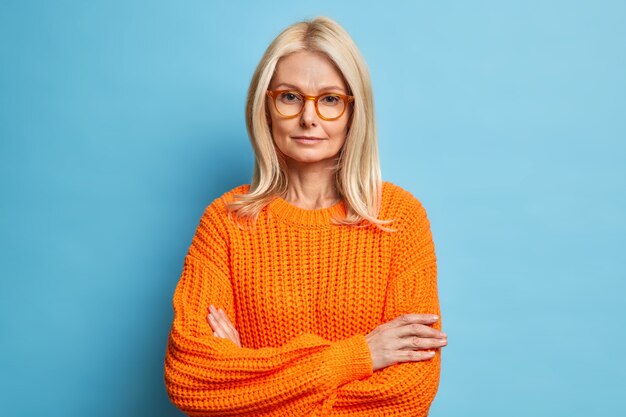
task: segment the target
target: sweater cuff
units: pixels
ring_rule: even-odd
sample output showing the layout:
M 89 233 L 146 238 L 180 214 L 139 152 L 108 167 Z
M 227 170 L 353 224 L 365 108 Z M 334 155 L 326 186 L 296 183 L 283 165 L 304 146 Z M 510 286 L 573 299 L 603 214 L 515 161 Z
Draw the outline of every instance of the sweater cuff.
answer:
M 337 342 L 333 342 L 331 346 L 326 352 L 327 361 L 326 365 L 330 370 L 333 377 L 333 389 L 350 382 L 360 379 L 370 377 L 373 373 L 373 365 L 369 346 L 364 335 L 358 334 L 349 338 Z

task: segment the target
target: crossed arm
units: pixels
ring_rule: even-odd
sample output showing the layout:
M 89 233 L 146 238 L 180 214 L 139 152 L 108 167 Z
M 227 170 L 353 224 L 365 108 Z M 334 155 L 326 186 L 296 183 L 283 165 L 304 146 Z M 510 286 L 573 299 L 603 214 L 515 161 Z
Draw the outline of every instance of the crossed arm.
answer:
M 425 416 L 438 389 L 440 368 L 440 351 L 433 341 L 444 341 L 440 320 L 421 323 L 407 321 L 407 316 L 440 315 L 437 291 L 434 249 L 428 223 L 423 214 L 410 224 L 398 245 L 403 250 L 395 256 L 403 261 L 394 265 L 388 288 L 382 324 L 367 335 L 357 335 L 341 341 L 331 342 L 313 334 L 304 334 L 277 348 L 252 349 L 241 347 L 236 330 L 227 318 L 234 314 L 233 297 L 224 257 L 216 251 L 225 246 L 218 233 L 210 233 L 210 217 L 202 223 L 185 260 L 185 266 L 174 296 L 175 315 L 166 353 L 165 368 L 166 387 L 173 403 L 191 416 L 255 415 L 262 416 L 326 414 L 332 410 L 355 416 L 390 415 Z M 375 342 L 395 339 L 395 345 Z M 393 358 L 390 350 L 405 356 Z M 211 304 L 220 307 L 222 311 L 210 309 Z M 429 357 L 423 356 L 429 350 L 436 352 Z M 209 311 L 213 317 L 207 322 Z

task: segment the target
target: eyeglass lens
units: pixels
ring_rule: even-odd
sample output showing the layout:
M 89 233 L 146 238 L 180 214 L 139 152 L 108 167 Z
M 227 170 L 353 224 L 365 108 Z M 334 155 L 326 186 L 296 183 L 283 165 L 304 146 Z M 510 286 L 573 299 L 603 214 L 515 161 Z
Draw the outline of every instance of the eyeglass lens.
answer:
M 283 92 L 276 95 L 275 100 L 277 110 L 286 117 L 298 115 L 304 105 L 305 100 L 303 96 L 296 92 Z M 345 104 L 344 100 L 338 95 L 330 93 L 317 98 L 317 110 L 320 116 L 329 119 L 336 118 L 340 116 L 344 110 Z

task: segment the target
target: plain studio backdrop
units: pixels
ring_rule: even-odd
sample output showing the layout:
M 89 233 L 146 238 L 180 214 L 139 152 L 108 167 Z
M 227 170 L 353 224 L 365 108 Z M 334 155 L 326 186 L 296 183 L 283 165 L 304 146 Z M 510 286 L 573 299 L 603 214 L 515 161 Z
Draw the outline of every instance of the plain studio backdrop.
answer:
M 325 14 L 341 23 L 356 41 L 369 65 L 374 87 L 383 178 L 410 190 L 427 207 L 436 244 L 443 325 L 450 342 L 444 350 L 439 391 L 431 409 L 431 416 L 586 417 L 614 416 L 623 411 L 626 313 L 623 306 L 626 290 L 626 4 L 622 1 L 435 1 L 377 2 L 348 1 L 284 2 L 138 1 L 21 1 L 0 3 L 0 416 L 181 416 L 167 398 L 163 380 L 163 356 L 172 315 L 171 300 L 190 241 L 205 207 L 216 197 L 251 178 L 253 156 L 244 125 L 244 98 L 254 69 L 267 45 L 284 27 L 299 20 Z

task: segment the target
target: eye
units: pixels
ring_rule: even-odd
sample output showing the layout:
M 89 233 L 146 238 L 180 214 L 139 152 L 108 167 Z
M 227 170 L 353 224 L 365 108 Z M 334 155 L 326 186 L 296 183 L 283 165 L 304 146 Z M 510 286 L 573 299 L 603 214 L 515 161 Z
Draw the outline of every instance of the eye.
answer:
M 279 99 L 284 103 L 290 104 L 291 103 L 298 103 L 301 101 L 301 97 L 297 92 L 293 92 L 289 91 L 288 92 L 284 92 L 279 95 Z
M 324 96 L 320 98 L 320 102 L 325 105 L 335 106 L 341 102 L 341 98 L 337 95 L 330 94 Z

